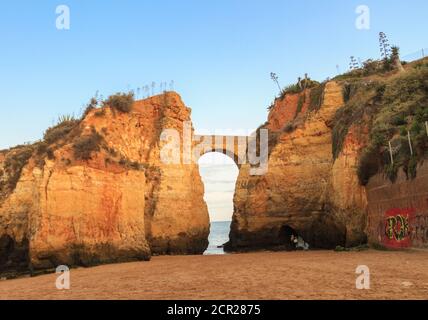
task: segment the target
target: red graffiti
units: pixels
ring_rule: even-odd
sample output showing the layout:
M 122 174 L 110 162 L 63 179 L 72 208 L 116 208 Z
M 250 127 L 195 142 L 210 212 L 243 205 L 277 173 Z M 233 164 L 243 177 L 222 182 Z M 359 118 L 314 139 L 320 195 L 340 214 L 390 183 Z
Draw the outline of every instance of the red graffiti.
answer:
M 383 238 L 383 244 L 388 247 L 395 248 L 404 248 L 411 247 L 412 243 L 411 238 L 411 228 L 410 226 L 414 218 L 415 214 L 415 209 L 401 209 L 395 208 L 390 210 L 385 213 L 385 226 Z

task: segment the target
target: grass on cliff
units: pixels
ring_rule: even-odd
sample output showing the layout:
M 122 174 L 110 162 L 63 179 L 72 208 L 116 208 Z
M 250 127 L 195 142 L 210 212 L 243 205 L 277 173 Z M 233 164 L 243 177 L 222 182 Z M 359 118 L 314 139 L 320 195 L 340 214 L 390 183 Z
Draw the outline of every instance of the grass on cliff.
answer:
M 284 99 L 287 94 L 294 94 L 301 93 L 306 89 L 310 89 L 314 87 L 319 86 L 319 82 L 316 81 L 309 78 L 307 79 L 302 79 L 297 82 L 297 83 L 289 85 L 282 90 L 279 98 L 280 100 Z
M 304 93 L 300 95 L 298 101 L 296 111 L 295 118 L 300 114 L 306 101 L 306 94 Z
M 68 116 L 64 116 L 60 118 L 59 117 L 58 123 L 54 126 L 46 130 L 45 134 L 44 135 L 44 142 L 49 145 L 56 143 L 62 139 L 66 138 L 69 133 L 80 124 L 80 120 L 73 118 L 75 117 Z
M 90 135 L 82 136 L 76 138 L 73 143 L 73 150 L 75 159 L 80 160 L 90 160 L 92 157 L 92 153 L 100 151 L 101 145 L 104 141 L 104 139 L 93 127 Z
M 50 159 L 54 159 L 54 150 L 57 149 L 67 143 L 73 142 L 73 149 L 76 159 L 83 160 L 90 160 L 92 152 L 99 151 L 99 147 L 102 141 L 102 136 L 93 131 L 91 135 L 80 137 L 81 132 L 80 127 L 81 121 L 93 110 L 98 110 L 93 114 L 98 117 L 105 115 L 105 108 L 99 108 L 100 105 L 110 107 L 121 112 L 129 112 L 134 102 L 134 97 L 133 93 L 119 93 L 109 96 L 105 101 L 99 101 L 97 96 L 91 98 L 84 111 L 80 119 L 68 115 L 60 117 L 56 125 L 46 130 L 43 140 L 37 144 L 37 155 L 41 158 L 46 157 Z M 43 161 L 38 161 L 42 164 Z
M 281 131 L 283 132 L 290 133 L 294 131 L 297 127 L 305 121 L 306 115 L 300 116 L 302 110 L 307 98 L 305 91 L 300 85 L 296 84 L 284 89 L 281 95 L 282 96 L 276 99 L 284 99 L 287 94 L 300 94 L 298 101 L 294 119 L 285 124 Z M 324 98 L 326 82 L 320 83 L 309 79 L 306 89 L 310 90 L 309 95 L 309 102 L 308 111 L 313 112 L 317 111 L 321 108 Z M 282 132 L 275 132 L 270 130 L 268 131 L 269 137 L 269 143 L 268 150 L 269 156 L 278 142 Z M 259 133 L 260 129 L 265 129 L 269 123 L 265 123 L 256 130 L 257 137 L 259 137 Z M 268 107 L 268 111 L 271 111 L 275 107 L 275 102 Z
M 392 55 L 389 57 L 381 60 L 377 60 L 369 59 L 363 62 L 359 68 L 351 70 L 343 74 L 339 75 L 331 80 L 338 81 L 349 81 L 361 79 L 366 78 L 372 76 L 387 76 L 392 72 L 394 72 L 394 68 L 395 62 L 396 57 Z M 395 48 L 397 49 L 396 55 L 399 56 L 399 48 Z M 408 64 L 405 62 L 400 62 L 404 65 Z
M 286 123 L 282 129 L 282 132 L 290 133 L 294 131 L 303 121 L 304 123 L 305 116 L 301 117 L 297 117 L 300 115 L 304 105 L 306 103 L 307 97 L 304 89 L 302 89 L 300 85 L 296 84 L 284 89 L 280 97 L 275 100 L 266 110 L 271 111 L 275 106 L 276 100 L 284 99 L 287 94 L 300 94 L 297 104 L 296 112 L 294 119 Z M 307 87 L 309 91 L 309 99 L 308 112 L 315 112 L 319 110 L 323 104 L 324 98 L 325 87 L 327 82 L 319 83 L 315 81 L 309 79 Z M 269 153 L 277 143 L 280 133 L 271 133 L 269 130 Z M 258 130 L 261 128 L 265 128 L 268 124 L 263 124 Z
M 364 79 L 344 82 L 343 91 L 345 106 L 337 111 L 334 119 L 333 138 L 333 154 L 336 158 L 341 152 L 344 140 L 351 126 L 355 124 L 363 124 L 369 127 L 369 141 L 360 158 L 358 168 L 358 174 L 361 184 L 365 185 L 373 175 L 383 171 L 393 182 L 397 176 L 399 168 L 403 169 L 408 178 L 416 177 L 416 165 L 428 156 L 428 139 L 425 124 L 428 119 L 428 61 L 421 61 L 404 72 L 388 77 L 375 80 Z M 393 145 L 394 165 L 391 164 L 389 152 L 389 141 Z M 412 157 L 407 137 L 410 132 L 413 151 Z
M 103 106 L 107 106 L 113 108 L 111 109 L 116 110 L 123 113 L 127 113 L 130 112 L 135 101 L 134 95 L 131 91 L 130 93 L 117 93 L 113 95 L 111 95 L 108 99 L 103 102 Z
M 309 99 L 308 112 L 316 112 L 321 108 L 324 98 L 325 87 L 326 83 L 318 83 L 312 82 L 313 87 L 309 88 Z M 293 120 L 289 122 L 284 126 L 282 131 L 289 133 L 294 131 L 304 120 L 304 118 L 298 117 L 302 110 L 307 98 L 304 92 L 300 94 L 297 105 L 296 112 L 295 116 Z
M 81 132 L 80 125 L 83 119 L 93 110 L 98 108 L 100 104 L 110 107 L 121 112 L 130 112 L 134 101 L 134 95 L 131 93 L 118 93 L 111 96 L 106 100 L 99 102 L 96 97 L 91 99 L 81 117 L 78 119 L 73 116 L 67 115 L 59 117 L 57 123 L 46 130 L 42 140 L 31 144 L 22 145 L 1 151 L 5 156 L 5 160 L 1 163 L 0 170 L 0 199 L 9 194 L 15 189 L 24 168 L 32 157 L 36 166 L 43 168 L 46 158 L 53 161 L 55 158 L 54 152 L 65 145 L 71 143 L 75 158 L 79 160 L 89 160 L 94 152 L 100 151 L 104 141 L 103 137 L 93 129 L 89 136 L 81 136 Z M 145 165 L 130 161 L 123 157 L 117 163 L 127 168 L 135 170 L 141 170 Z M 103 116 L 105 113 L 105 109 L 99 109 L 94 116 Z
M 34 145 L 22 145 L 14 148 L 10 150 L 7 154 L 3 164 L 3 169 L 0 170 L 0 195 L 3 196 L 9 193 L 15 189 L 21 175 L 22 171 L 24 167 L 28 162 L 32 155 L 34 151 Z

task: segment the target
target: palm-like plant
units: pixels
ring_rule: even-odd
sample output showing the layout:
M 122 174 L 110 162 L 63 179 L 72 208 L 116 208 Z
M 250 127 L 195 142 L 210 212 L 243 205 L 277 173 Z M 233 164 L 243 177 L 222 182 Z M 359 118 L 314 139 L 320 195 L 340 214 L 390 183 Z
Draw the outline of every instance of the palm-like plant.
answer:
M 278 87 L 280 92 L 281 92 L 281 87 L 280 87 L 278 79 L 279 79 L 277 75 L 276 74 L 276 73 L 271 72 L 271 74 L 270 75 L 272 80 L 276 83 Z

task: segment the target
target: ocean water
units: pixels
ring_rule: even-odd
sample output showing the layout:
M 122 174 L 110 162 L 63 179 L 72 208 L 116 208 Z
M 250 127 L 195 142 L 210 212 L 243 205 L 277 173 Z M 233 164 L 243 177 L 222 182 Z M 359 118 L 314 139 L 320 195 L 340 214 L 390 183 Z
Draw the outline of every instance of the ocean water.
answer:
M 204 254 L 207 255 L 220 255 L 225 254 L 223 248 L 218 248 L 218 246 L 222 246 L 225 243 L 229 241 L 229 236 L 231 221 L 225 221 L 221 222 L 211 222 L 211 226 L 209 238 L 209 245 L 207 249 Z

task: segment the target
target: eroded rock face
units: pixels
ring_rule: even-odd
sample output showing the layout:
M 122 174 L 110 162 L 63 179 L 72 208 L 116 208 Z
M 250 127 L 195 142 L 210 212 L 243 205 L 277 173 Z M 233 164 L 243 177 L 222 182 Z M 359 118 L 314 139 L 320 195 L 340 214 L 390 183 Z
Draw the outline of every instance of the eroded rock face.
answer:
M 349 130 L 345 138 L 342 150 L 339 155 L 334 161 L 332 169 L 330 194 L 328 199 L 331 201 L 334 212 L 339 221 L 343 221 L 346 226 L 346 246 L 351 247 L 360 245 L 367 242 L 366 226 L 367 226 L 367 208 L 368 204 L 366 188 L 360 184 L 357 174 L 358 163 L 361 154 L 368 141 L 368 128 L 364 125 L 352 126 Z
M 310 93 L 311 89 L 306 89 L 304 100 L 303 98 L 303 94 L 288 94 L 282 99 L 276 99 L 273 106 L 272 110 L 269 112 L 267 125 L 266 126 L 267 129 L 273 131 L 282 131 L 285 125 L 290 122 L 294 120 L 298 116 L 307 112 L 309 107 L 310 97 Z M 303 99 L 301 107 L 301 110 L 298 110 L 299 100 L 300 99 Z
M 352 132 L 348 135 L 343 150 L 338 159 L 334 160 L 332 150 L 332 132 L 331 125 L 334 114 L 343 104 L 341 87 L 335 81 L 326 84 L 323 103 L 319 111 L 306 114 L 306 118 L 291 133 L 281 132 L 277 142 L 270 153 L 268 173 L 262 176 L 249 176 L 249 166 L 242 166 L 239 174 L 234 201 L 235 209 L 228 250 L 238 250 L 248 248 L 263 248 L 280 245 L 290 240 L 284 238 L 282 231 L 287 225 L 303 236 L 312 247 L 323 248 L 333 248 L 338 245 L 350 245 L 359 244 L 366 241 L 364 230 L 366 213 L 364 189 L 359 186 L 356 170 L 356 161 L 362 146 L 361 142 L 355 143 Z M 278 120 L 289 121 L 290 110 L 286 111 L 283 117 L 278 109 L 274 109 L 270 118 L 276 121 L 273 125 L 269 124 L 271 130 L 278 130 L 285 125 Z M 291 102 L 287 100 L 285 107 Z
M 1 205 L 1 218 L 2 236 L 13 240 L 16 246 L 26 249 L 19 255 L 23 257 L 18 268 L 13 257 L 17 255 L 17 250 L 2 251 L 2 270 L 15 269 L 24 271 L 25 268 L 40 269 L 51 269 L 61 264 L 86 266 L 109 262 L 137 260 L 146 260 L 150 258 L 150 250 L 144 234 L 144 191 L 145 181 L 144 172 L 136 171 L 113 172 L 84 166 L 72 166 L 68 168 L 57 168 L 54 163 L 47 163 L 43 169 L 29 167 L 25 169 L 13 194 Z
M 79 130 L 81 136 L 99 133 L 105 144 L 86 161 L 76 159 L 73 154 L 72 142 L 65 142 L 55 149 L 53 159 L 45 158 L 40 161 L 35 151 L 21 172 L 15 188 L 0 198 L 0 272 L 51 269 L 61 264 L 86 266 L 102 263 L 149 259 L 152 254 L 172 254 L 203 253 L 208 245 L 209 219 L 207 207 L 203 199 L 204 190 L 197 165 L 165 165 L 160 159 L 160 151 L 164 142 L 160 141 L 160 134 L 165 128 L 183 131 L 183 121 L 190 121 L 190 111 L 175 92 L 136 102 L 130 113 L 121 113 L 106 107 L 90 111 L 79 124 Z M 0 169 L 8 155 L 2 153 Z
M 150 258 L 150 252 L 144 231 L 144 199 L 145 179 L 144 172 L 136 171 L 110 172 L 83 166 L 76 166 L 61 170 L 45 170 L 42 180 L 38 210 L 33 210 L 30 219 L 31 248 L 30 252 L 31 264 L 35 269 L 44 269 L 56 266 L 60 263 L 68 265 L 81 265 L 85 266 L 108 262 L 136 260 L 144 260 Z
M 203 253 L 208 246 L 209 224 L 208 210 L 204 199 L 204 187 L 199 174 L 199 167 L 194 164 L 163 164 L 160 157 L 160 151 L 166 142 L 159 140 L 163 129 L 176 130 L 183 137 L 184 123 L 191 121 L 191 110 L 185 106 L 178 94 L 169 93 L 164 95 L 154 97 L 136 102 L 133 113 L 129 116 L 125 114 L 117 115 L 113 119 L 114 128 L 107 131 L 106 140 L 108 145 L 127 157 L 131 161 L 147 164 L 146 174 L 145 213 L 146 236 L 153 254 L 196 254 Z M 94 115 L 87 117 L 87 124 L 95 126 L 101 133 L 104 127 L 110 127 L 110 117 L 105 117 L 103 122 Z

